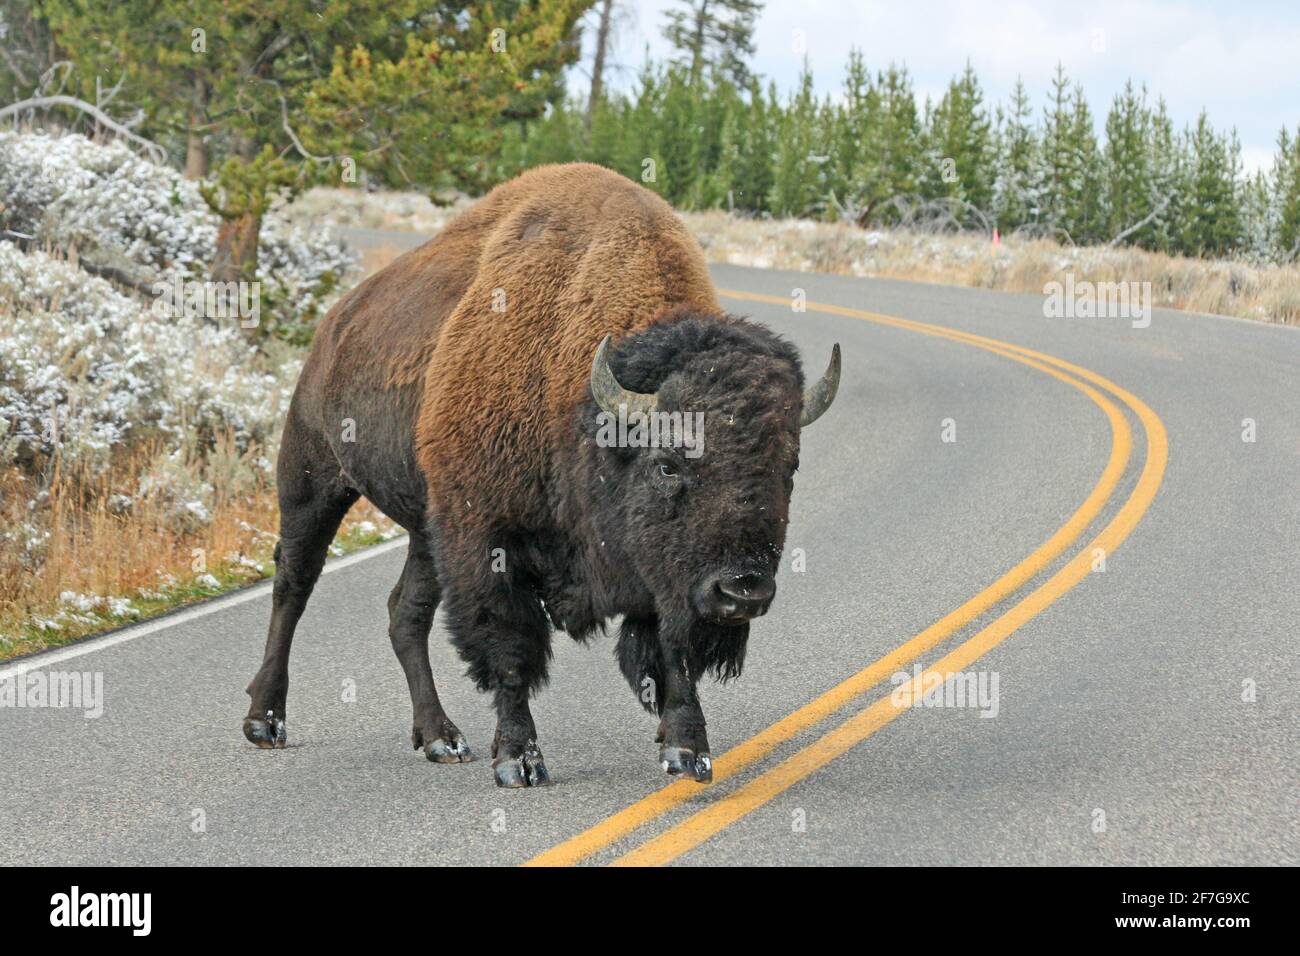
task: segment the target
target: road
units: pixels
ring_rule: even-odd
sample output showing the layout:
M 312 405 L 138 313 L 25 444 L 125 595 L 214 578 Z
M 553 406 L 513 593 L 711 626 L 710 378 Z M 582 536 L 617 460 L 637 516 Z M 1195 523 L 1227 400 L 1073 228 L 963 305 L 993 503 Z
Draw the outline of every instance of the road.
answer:
M 615 667 L 612 636 L 585 648 L 557 634 L 553 679 L 533 708 L 555 787 L 529 791 L 495 790 L 489 761 L 435 766 L 410 749 L 408 690 L 386 636 L 386 599 L 404 561 L 400 542 L 330 569 L 317 587 L 293 647 L 287 750 L 259 752 L 243 740 L 244 688 L 259 662 L 270 603 L 266 585 L 153 626 L 21 662 L 37 669 L 103 673 L 104 715 L 92 720 L 73 710 L 0 709 L 0 859 L 11 864 L 518 864 L 523 863 L 842 864 L 1298 864 L 1297 639 L 1300 614 L 1300 329 L 1156 310 L 1148 329 L 1121 319 L 1045 319 L 1040 296 L 716 266 L 725 306 L 788 334 L 817 373 L 836 340 L 843 348 L 843 383 L 835 406 L 805 434 L 785 558 L 773 611 L 753 627 L 744 677 L 703 691 L 718 779 L 712 787 L 668 783 L 656 763 L 655 722 L 638 708 Z M 430 644 L 442 702 L 480 755 L 487 753 L 494 721 L 447 642 L 439 613 Z M 972 675 L 992 695 L 979 706 L 896 708 L 890 676 L 913 662 Z M 807 312 L 790 308 L 795 289 L 805 290 Z M 1254 420 L 1254 441 L 1243 441 L 1243 419 Z

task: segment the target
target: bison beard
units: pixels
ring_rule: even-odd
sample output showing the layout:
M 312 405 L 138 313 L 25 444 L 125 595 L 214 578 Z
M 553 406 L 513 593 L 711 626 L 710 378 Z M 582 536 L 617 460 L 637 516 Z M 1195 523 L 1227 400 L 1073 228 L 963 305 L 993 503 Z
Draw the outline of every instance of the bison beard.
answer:
M 389 600 L 389 637 L 408 679 L 414 710 L 412 741 L 434 763 L 468 762 L 470 746 L 438 702 L 426 644 L 435 609 L 442 604 L 451 638 L 479 689 L 491 693 L 498 720 L 491 750 L 497 785 L 519 787 L 550 783 L 528 700 L 545 683 L 555 628 L 583 641 L 622 615 L 616 653 L 623 673 L 645 707 L 659 716 L 660 763 L 668 772 L 710 781 L 711 758 L 696 686 L 706 672 L 724 681 L 741 674 L 751 619 L 768 610 L 783 544 L 801 429 L 830 406 L 838 381 L 838 347 L 826 376 L 806 391 L 794 347 L 764 328 L 720 311 L 699 249 L 666 204 L 650 193 L 599 166 L 573 165 L 537 169 L 493 191 L 431 241 L 356 287 L 322 321 L 289 410 L 277 470 L 282 521 L 271 622 L 263 664 L 248 689 L 252 701 L 243 732 L 259 748 L 284 747 L 289 648 L 340 518 L 361 494 L 410 532 L 407 562 Z M 703 453 L 694 458 L 672 448 L 606 447 L 598 440 L 600 416 L 622 408 L 703 415 Z

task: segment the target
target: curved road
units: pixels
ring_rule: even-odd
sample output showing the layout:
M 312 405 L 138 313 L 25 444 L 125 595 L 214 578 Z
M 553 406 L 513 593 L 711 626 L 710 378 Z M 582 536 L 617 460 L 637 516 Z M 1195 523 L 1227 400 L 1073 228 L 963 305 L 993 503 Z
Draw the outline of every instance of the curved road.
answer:
M 1297 641 L 1300 618 L 1300 330 L 1157 310 L 1148 329 L 1121 319 L 1044 319 L 1040 296 L 716 266 L 725 305 L 788 334 L 818 370 L 835 340 L 843 344 L 843 384 L 835 407 L 805 434 L 787 548 L 773 612 L 754 625 L 744 677 L 703 691 L 718 779 L 712 787 L 668 783 L 656 764 L 655 721 L 640 711 L 615 668 L 610 637 L 584 648 L 557 634 L 552 683 L 533 708 L 555 787 L 536 791 L 496 791 L 488 762 L 435 766 L 410 749 L 408 690 L 386 636 L 386 597 L 403 564 L 400 541 L 330 566 L 305 614 L 292 655 L 288 750 L 261 753 L 242 740 L 243 690 L 260 658 L 270 599 L 265 585 L 156 623 L 20 662 L 19 667 L 103 673 L 105 708 L 97 720 L 69 710 L 0 709 L 0 858 L 11 864 L 653 863 L 716 864 L 1298 864 Z M 494 722 L 446 640 L 438 615 L 430 647 L 442 701 L 480 755 L 486 753 Z M 916 663 L 985 693 L 961 706 L 901 706 Z M 793 290 L 805 290 L 807 312 L 791 309 Z

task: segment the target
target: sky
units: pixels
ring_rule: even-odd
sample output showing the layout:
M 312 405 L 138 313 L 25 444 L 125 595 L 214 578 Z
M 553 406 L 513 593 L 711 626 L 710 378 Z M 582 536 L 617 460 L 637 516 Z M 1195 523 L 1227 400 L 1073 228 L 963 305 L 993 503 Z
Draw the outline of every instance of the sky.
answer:
M 837 94 L 850 48 L 859 47 L 873 72 L 893 62 L 905 64 L 913 76 L 919 106 L 927 95 L 936 101 L 952 76 L 970 59 L 989 100 L 1005 102 L 1018 76 L 1022 76 L 1039 116 L 1058 60 L 1082 87 L 1100 126 L 1112 99 L 1129 78 L 1165 99 L 1176 125 L 1192 124 L 1203 107 L 1216 129 L 1237 128 L 1247 172 L 1271 166 L 1279 130 L 1300 126 L 1300 1 L 1254 0 L 1183 2 L 1176 0 L 1076 0 L 1072 2 L 961 2 L 957 0 L 768 0 L 755 31 L 755 70 L 785 93 L 796 83 L 804 53 L 797 52 L 796 31 L 800 31 L 819 94 Z M 621 11 L 612 58 L 618 67 L 608 81 L 617 89 L 630 90 L 647 53 L 657 61 L 673 52 L 661 33 L 665 10 L 675 6 L 673 0 L 615 0 Z M 590 13 L 585 61 L 570 79 L 571 90 L 582 90 L 587 85 L 595 17 Z

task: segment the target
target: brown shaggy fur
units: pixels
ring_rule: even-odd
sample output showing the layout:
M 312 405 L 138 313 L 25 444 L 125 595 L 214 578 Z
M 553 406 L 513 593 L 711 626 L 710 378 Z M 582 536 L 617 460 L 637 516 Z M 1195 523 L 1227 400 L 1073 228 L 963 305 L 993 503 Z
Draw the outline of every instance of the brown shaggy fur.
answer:
M 435 513 L 445 513 L 451 502 L 471 510 L 489 501 L 498 519 L 528 527 L 541 519 L 528 511 L 544 499 L 533 491 L 545 480 L 541 472 L 553 449 L 568 440 L 574 409 L 585 394 L 592 355 L 605 333 L 621 335 L 646 327 L 673 305 L 691 305 L 702 311 L 721 313 L 701 248 L 664 200 L 609 170 L 589 164 L 539 167 L 498 188 L 453 225 L 449 235 L 425 246 L 411 268 L 436 260 L 447 270 L 450 251 L 466 275 L 464 295 L 439 328 L 436 346 L 427 361 L 424 394 L 417 425 L 417 453 Z

